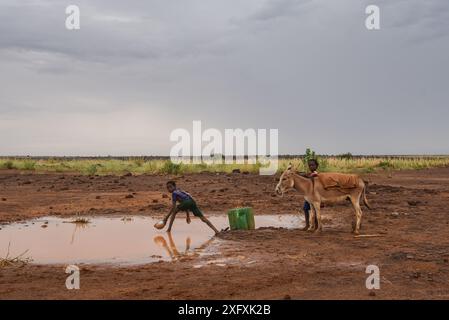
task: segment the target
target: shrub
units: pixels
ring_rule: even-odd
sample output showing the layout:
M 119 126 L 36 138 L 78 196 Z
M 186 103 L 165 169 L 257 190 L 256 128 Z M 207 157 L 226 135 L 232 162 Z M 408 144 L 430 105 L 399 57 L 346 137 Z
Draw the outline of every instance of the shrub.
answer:
M 140 158 L 134 160 L 134 165 L 138 167 L 142 167 L 145 162 L 144 159 Z
M 322 170 L 326 171 L 328 167 L 328 161 L 326 158 L 322 157 L 316 155 L 315 151 L 314 151 L 309 148 L 307 148 L 304 157 L 302 158 L 303 166 L 305 170 L 308 170 L 308 164 L 309 160 L 315 159 L 318 161 L 319 165 L 319 170 L 324 171 Z
M 24 161 L 23 165 L 23 169 L 26 170 L 35 170 L 36 164 L 36 162 L 35 161 L 27 160 L 25 161 Z
M 96 174 L 98 169 L 97 165 L 95 164 L 91 164 L 93 165 L 88 166 L 86 170 L 87 174 L 92 176 Z
M 305 156 L 304 154 L 303 161 L 304 167 L 308 168 L 308 161 L 312 159 L 316 159 L 316 155 L 314 151 L 309 148 L 307 148 L 306 151 Z
M 7 161 L 2 164 L 2 168 L 7 169 L 13 169 L 15 168 L 14 163 L 10 160 Z
M 388 160 L 384 160 L 379 162 L 378 167 L 383 168 L 381 169 L 386 169 L 394 167 L 393 166 L 393 164 Z
M 181 164 L 176 164 L 169 160 L 165 162 L 161 169 L 161 173 L 170 174 L 176 174 L 180 173 L 181 169 Z

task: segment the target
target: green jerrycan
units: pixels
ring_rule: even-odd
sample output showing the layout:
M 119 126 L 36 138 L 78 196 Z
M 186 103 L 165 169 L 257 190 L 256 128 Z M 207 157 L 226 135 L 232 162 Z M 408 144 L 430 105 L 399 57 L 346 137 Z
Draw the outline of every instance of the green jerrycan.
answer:
M 244 207 L 246 208 L 237 208 L 229 210 L 228 213 L 229 223 L 231 230 L 254 230 L 255 228 L 255 221 L 253 212 L 252 208 L 248 207 Z

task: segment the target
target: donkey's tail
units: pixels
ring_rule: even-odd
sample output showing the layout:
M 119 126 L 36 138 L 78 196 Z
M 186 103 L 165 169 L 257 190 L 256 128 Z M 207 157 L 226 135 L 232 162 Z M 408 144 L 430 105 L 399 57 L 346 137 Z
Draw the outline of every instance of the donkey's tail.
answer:
M 366 190 L 369 182 L 368 181 L 364 181 L 364 185 L 362 193 L 362 199 L 364 204 L 368 209 L 372 209 L 366 197 Z

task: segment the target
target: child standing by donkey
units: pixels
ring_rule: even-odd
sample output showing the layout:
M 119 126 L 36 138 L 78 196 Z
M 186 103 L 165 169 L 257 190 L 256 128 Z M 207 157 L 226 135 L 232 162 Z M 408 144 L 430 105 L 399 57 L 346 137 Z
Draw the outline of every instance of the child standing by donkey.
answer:
M 301 173 L 302 176 L 307 177 L 313 179 L 318 176 L 318 172 L 317 170 L 319 165 L 317 160 L 315 159 L 309 159 L 308 162 L 309 172 L 307 173 Z M 309 222 L 309 218 L 311 207 L 309 202 L 305 201 L 304 204 L 303 208 L 305 216 L 305 222 L 306 224 L 303 230 L 308 230 L 309 228 L 310 223 Z M 317 222 L 317 218 L 315 215 L 315 226 L 319 225 L 318 224 Z

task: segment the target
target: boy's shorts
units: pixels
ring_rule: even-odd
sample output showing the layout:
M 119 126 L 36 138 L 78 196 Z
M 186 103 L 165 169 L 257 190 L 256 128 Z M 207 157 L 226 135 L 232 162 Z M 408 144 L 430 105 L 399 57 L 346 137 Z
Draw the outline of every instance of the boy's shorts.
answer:
M 177 209 L 180 211 L 190 211 L 192 212 L 194 216 L 201 217 L 203 216 L 203 214 L 198 207 L 193 199 L 188 199 L 181 202 L 181 203 L 177 205 Z
M 311 209 L 310 203 L 306 201 L 304 203 L 303 210 L 307 212 L 309 212 Z

